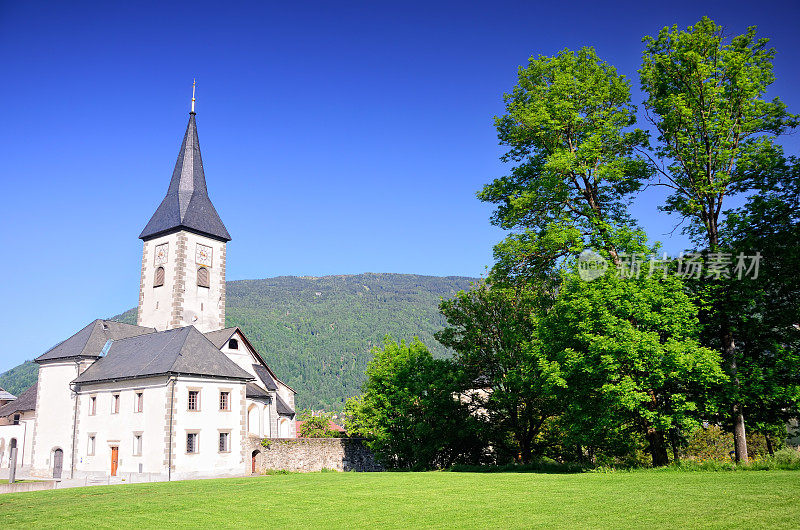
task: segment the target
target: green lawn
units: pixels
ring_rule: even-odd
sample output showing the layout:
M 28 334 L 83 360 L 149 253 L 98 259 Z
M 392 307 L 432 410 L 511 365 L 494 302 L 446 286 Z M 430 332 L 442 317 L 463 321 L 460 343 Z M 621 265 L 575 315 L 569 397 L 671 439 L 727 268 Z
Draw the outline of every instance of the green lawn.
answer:
M 157 527 L 173 525 L 261 527 L 401 527 L 428 526 L 451 527 L 527 527 L 532 526 L 607 527 L 749 527 L 796 528 L 800 523 L 800 472 L 783 471 L 747 472 L 642 472 L 599 474 L 469 473 L 324 473 L 277 475 L 263 477 L 95 487 L 0 495 L 0 528 L 68 527 L 72 528 Z

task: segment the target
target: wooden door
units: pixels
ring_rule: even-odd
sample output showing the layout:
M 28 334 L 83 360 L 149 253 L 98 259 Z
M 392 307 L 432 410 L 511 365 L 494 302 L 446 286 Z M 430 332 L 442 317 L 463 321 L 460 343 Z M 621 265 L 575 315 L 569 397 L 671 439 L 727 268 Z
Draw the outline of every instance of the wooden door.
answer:
M 260 452 L 256 450 L 252 452 L 251 472 L 255 474 L 257 471 L 256 458 L 259 453 Z
M 63 462 L 63 452 L 61 449 L 57 449 L 54 451 L 53 466 L 53 478 L 61 478 Z
M 115 446 L 111 448 L 111 476 L 116 476 L 117 474 L 118 462 L 118 458 L 119 448 Z

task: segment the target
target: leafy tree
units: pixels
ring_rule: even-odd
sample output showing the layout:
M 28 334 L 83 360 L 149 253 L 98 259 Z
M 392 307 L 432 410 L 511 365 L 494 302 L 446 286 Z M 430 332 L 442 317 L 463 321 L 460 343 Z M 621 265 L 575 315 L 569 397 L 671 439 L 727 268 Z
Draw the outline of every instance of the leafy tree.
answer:
M 303 438 L 324 438 L 341 437 L 342 433 L 330 428 L 332 420 L 333 413 L 320 412 L 316 412 L 309 410 L 305 410 L 297 417 L 302 423 L 297 432 L 297 436 Z
M 623 278 L 607 274 L 590 282 L 584 281 L 574 273 L 567 273 L 554 306 L 543 318 L 540 333 L 541 346 L 547 358 L 557 365 L 566 384 L 563 397 L 567 409 L 561 421 L 569 437 L 584 446 L 619 455 L 631 452 L 637 439 L 645 439 L 655 467 L 668 464 L 667 444 L 671 442 L 677 451 L 675 433 L 682 431 L 690 432 L 698 427 L 705 398 L 703 393 L 724 379 L 717 352 L 700 346 L 698 339 L 699 326 L 696 307 L 684 290 L 682 282 L 673 276 L 662 278 L 643 273 L 639 278 Z
M 757 277 L 741 282 L 737 276 L 722 279 L 723 287 L 728 293 L 729 310 L 737 338 L 737 368 L 742 404 L 752 430 L 765 436 L 767 448 L 772 453 L 773 439 L 784 438 L 787 421 L 800 415 L 800 285 L 796 278 L 800 269 L 800 162 L 793 159 L 780 164 L 756 183 L 757 189 L 744 206 L 729 213 L 722 230 L 721 243 L 731 255 L 758 249 L 763 253 Z
M 756 37 L 756 27 L 750 27 L 745 33 L 726 41 L 722 27 L 705 17 L 695 25 L 681 32 L 676 26 L 663 28 L 656 37 L 645 37 L 646 44 L 640 73 L 642 89 L 646 95 L 645 109 L 651 122 L 659 133 L 655 154 L 662 163 L 653 163 L 660 177 L 660 184 L 672 189 L 663 209 L 679 215 L 688 222 L 687 232 L 711 254 L 719 253 L 721 217 L 725 200 L 732 194 L 745 191 L 780 159 L 780 150 L 772 140 L 797 124 L 796 117 L 787 113 L 785 105 L 777 98 L 770 101 L 764 99 L 765 92 L 774 79 L 772 64 L 775 50 L 767 47 L 768 39 Z M 737 370 L 737 350 L 725 292 L 719 289 L 711 289 L 712 314 L 719 324 L 718 340 L 732 384 L 730 408 L 732 419 L 737 459 L 747 460 L 745 426 Z
M 510 148 L 501 160 L 515 163 L 510 175 L 499 178 L 484 187 L 478 195 L 479 199 L 498 205 L 492 219 L 494 224 L 515 232 L 495 248 L 497 262 L 493 273 L 502 277 L 542 276 L 552 271 L 560 258 L 578 253 L 587 247 L 603 251 L 618 265 L 618 253 L 630 231 L 618 232 L 619 228 L 631 228 L 631 221 L 627 211 L 628 200 L 648 175 L 648 165 L 633 151 L 645 142 L 645 134 L 639 130 L 629 130 L 635 122 L 635 110 L 630 101 L 630 82 L 612 66 L 599 59 L 593 48 L 584 48 L 576 52 L 565 50 L 553 57 L 530 58 L 527 67 L 519 67 L 518 84 L 505 97 L 506 113 L 495 119 L 500 144 Z
M 435 335 L 442 344 L 455 350 L 454 361 L 464 373 L 462 396 L 463 402 L 469 406 L 471 413 L 487 420 L 488 435 L 495 453 L 519 454 L 523 463 L 530 463 L 535 441 L 548 419 L 560 413 L 563 407 L 560 397 L 560 378 L 550 363 L 540 355 L 540 350 L 535 340 L 537 329 L 537 295 L 530 289 L 514 290 L 484 283 L 441 303 L 440 309 L 447 319 L 448 327 Z
M 368 365 L 363 395 L 349 399 L 345 407 L 346 429 L 350 434 L 365 437 L 370 448 L 383 463 L 389 468 L 423 469 L 447 467 L 456 463 L 475 463 L 481 459 L 484 444 L 479 436 L 478 419 L 471 416 L 459 400 L 454 381 L 454 365 L 446 360 L 434 359 L 427 347 L 417 339 L 406 345 L 404 341 L 397 343 L 387 337 L 382 348 L 373 348 L 374 359 Z

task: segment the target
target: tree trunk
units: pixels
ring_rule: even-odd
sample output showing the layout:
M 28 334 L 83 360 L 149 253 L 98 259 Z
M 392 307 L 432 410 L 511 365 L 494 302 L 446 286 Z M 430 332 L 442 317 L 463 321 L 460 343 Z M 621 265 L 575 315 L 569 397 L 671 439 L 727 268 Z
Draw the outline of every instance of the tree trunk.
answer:
M 677 463 L 680 462 L 679 438 L 677 429 L 673 427 L 670 431 L 670 444 L 672 448 L 673 456 L 673 462 Z
M 731 408 L 732 418 L 734 442 L 735 461 L 747 463 L 749 460 L 748 456 L 745 425 L 742 407 L 737 395 Z M 722 327 L 722 341 L 726 366 L 729 375 L 735 391 L 738 394 L 740 383 L 737 374 L 737 369 L 734 340 L 727 321 L 723 320 Z M 723 314 L 723 319 L 726 318 Z
M 651 454 L 653 467 L 659 467 L 669 465 L 669 460 L 663 432 L 648 427 L 647 438 L 649 444 L 648 451 Z
M 765 434 L 765 438 L 768 452 L 771 457 L 774 456 L 774 451 L 770 436 Z

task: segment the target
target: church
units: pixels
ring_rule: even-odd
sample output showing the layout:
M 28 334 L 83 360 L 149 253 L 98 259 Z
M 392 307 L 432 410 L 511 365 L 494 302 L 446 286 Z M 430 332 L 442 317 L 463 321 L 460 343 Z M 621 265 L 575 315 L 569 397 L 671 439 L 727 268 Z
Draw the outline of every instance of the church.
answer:
M 226 272 L 226 244 L 232 239 L 208 196 L 198 138 L 193 96 L 189 120 L 167 193 L 139 236 L 143 242 L 137 326 L 98 318 L 34 360 L 39 366 L 38 382 L 18 398 L 0 401 L 0 468 L 8 468 L 11 447 L 17 447 L 17 471 L 35 477 L 72 478 L 177 479 L 248 474 L 254 467 L 253 438 L 295 438 L 295 391 L 279 379 L 239 327 L 225 328 Z

